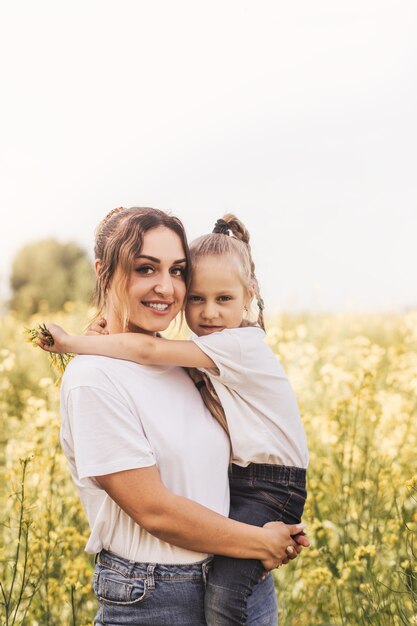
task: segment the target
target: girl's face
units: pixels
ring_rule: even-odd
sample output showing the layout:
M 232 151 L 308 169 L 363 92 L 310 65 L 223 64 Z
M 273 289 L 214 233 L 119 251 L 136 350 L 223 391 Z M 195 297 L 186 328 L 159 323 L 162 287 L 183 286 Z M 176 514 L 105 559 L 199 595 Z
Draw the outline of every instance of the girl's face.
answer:
M 244 308 L 249 306 L 253 296 L 251 290 L 244 286 L 238 270 L 238 260 L 232 257 L 207 256 L 198 260 L 197 267 L 192 271 L 191 284 L 185 310 L 185 314 L 188 326 L 198 336 L 205 335 L 228 328 L 239 328 L 244 316 Z
M 116 271 L 108 293 L 108 309 L 107 313 L 109 332 L 121 332 L 125 330 L 132 332 L 141 332 L 153 334 L 166 329 L 182 308 L 186 291 L 185 275 L 186 265 L 185 252 L 180 238 L 175 232 L 165 227 L 160 226 L 149 231 L 144 235 L 142 248 L 139 256 L 135 258 L 129 278 L 127 292 L 125 299 L 129 309 L 128 329 L 123 329 L 120 317 L 117 313 L 117 305 L 112 307 L 112 302 L 117 303 L 117 296 L 115 290 L 119 270 Z

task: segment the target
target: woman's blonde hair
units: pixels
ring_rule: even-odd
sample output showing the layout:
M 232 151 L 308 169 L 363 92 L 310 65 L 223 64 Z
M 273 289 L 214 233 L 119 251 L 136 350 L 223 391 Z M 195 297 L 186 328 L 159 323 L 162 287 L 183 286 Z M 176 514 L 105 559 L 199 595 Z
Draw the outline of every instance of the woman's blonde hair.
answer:
M 187 368 L 188 373 L 199 391 L 204 403 L 212 415 L 219 423 L 228 435 L 229 437 L 229 431 L 227 422 L 223 407 L 211 382 L 207 375 L 195 368 Z
M 264 305 L 260 292 L 258 281 L 255 274 L 255 265 L 251 253 L 249 232 L 241 221 L 234 214 L 227 214 L 217 221 L 212 233 L 197 238 L 190 245 L 191 271 L 197 267 L 200 259 L 209 256 L 224 256 L 235 257 L 238 262 L 237 267 L 241 277 L 243 285 L 248 289 L 252 289 L 256 298 L 258 313 L 256 324 L 265 330 L 263 313 Z M 189 374 L 199 389 L 206 406 L 228 434 L 229 432 L 224 410 L 208 377 L 195 368 L 189 368 Z M 242 326 L 255 325 L 243 319 Z
M 106 295 L 117 270 L 118 272 L 117 281 L 114 285 L 116 300 L 115 305 L 117 313 L 124 328 L 126 328 L 130 314 L 127 298 L 127 291 L 133 264 L 136 257 L 140 254 L 143 244 L 144 235 L 149 231 L 161 226 L 170 229 L 178 235 L 183 245 L 187 264 L 185 272 L 185 279 L 188 288 L 190 261 L 189 250 L 184 227 L 179 219 L 158 209 L 146 207 L 137 207 L 127 208 L 119 207 L 109 212 L 96 229 L 94 253 L 100 264 L 97 275 L 95 295 L 96 314 L 94 320 L 102 316 L 106 302 Z

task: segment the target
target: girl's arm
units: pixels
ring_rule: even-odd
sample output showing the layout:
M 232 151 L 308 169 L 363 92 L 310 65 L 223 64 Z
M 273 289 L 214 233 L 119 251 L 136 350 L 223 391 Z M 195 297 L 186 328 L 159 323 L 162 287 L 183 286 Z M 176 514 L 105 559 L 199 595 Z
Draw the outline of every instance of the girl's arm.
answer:
M 57 325 L 48 323 L 47 328 L 54 338 L 54 343 L 51 347 L 40 339 L 39 345 L 45 350 L 51 352 L 68 352 L 76 354 L 91 354 L 105 356 L 133 361 L 145 365 L 174 365 L 186 367 L 215 368 L 215 364 L 194 342 L 186 340 L 169 340 L 140 333 L 126 333 L 84 336 L 70 335 Z
M 294 558 L 300 550 L 300 546 L 309 546 L 307 537 L 297 537 L 295 542 L 293 536 L 302 533 L 304 525 L 287 525 L 280 522 L 272 522 L 261 528 L 235 521 L 219 514 L 193 501 L 170 492 L 163 484 L 156 466 L 145 468 L 139 468 L 96 477 L 97 482 L 122 509 L 138 524 L 159 539 L 190 550 L 239 558 L 260 559 L 268 570 L 288 561 L 288 557 Z

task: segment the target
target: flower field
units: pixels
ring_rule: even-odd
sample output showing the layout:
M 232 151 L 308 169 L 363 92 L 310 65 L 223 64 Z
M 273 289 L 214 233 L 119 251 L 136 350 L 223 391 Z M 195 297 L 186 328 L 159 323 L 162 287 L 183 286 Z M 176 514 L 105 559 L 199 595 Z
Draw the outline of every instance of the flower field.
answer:
M 308 478 L 308 500 L 304 518 L 313 546 L 290 564 L 275 573 L 279 601 L 281 626 L 417 625 L 417 311 L 390 316 L 328 315 L 281 315 L 269 321 L 267 341 L 281 360 L 297 393 L 309 443 L 311 457 Z M 87 308 L 69 303 L 61 314 L 50 316 L 46 313 L 23 323 L 10 314 L 0 318 L 0 625 L 85 626 L 92 623 L 96 603 L 90 587 L 94 560 L 83 552 L 87 531 L 86 520 L 59 446 L 59 391 L 46 354 L 24 342 L 23 328 L 47 320 L 59 322 L 69 331 L 82 332 L 88 316 Z

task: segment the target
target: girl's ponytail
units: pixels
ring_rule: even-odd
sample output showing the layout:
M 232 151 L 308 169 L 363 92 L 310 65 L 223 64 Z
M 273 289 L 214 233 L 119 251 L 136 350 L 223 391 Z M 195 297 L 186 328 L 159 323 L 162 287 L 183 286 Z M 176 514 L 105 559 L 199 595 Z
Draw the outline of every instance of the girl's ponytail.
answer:
M 243 223 L 234 214 L 225 214 L 222 219 L 217 221 L 213 232 L 220 232 L 215 230 L 218 224 L 220 223 L 220 227 L 231 232 L 234 238 L 242 242 L 245 246 L 247 251 L 250 268 L 250 280 L 255 292 L 258 309 L 258 315 L 257 324 L 265 330 L 263 311 L 264 309 L 264 303 L 260 293 L 259 284 L 255 272 L 255 265 L 252 256 L 250 244 L 250 236 L 249 232 Z

